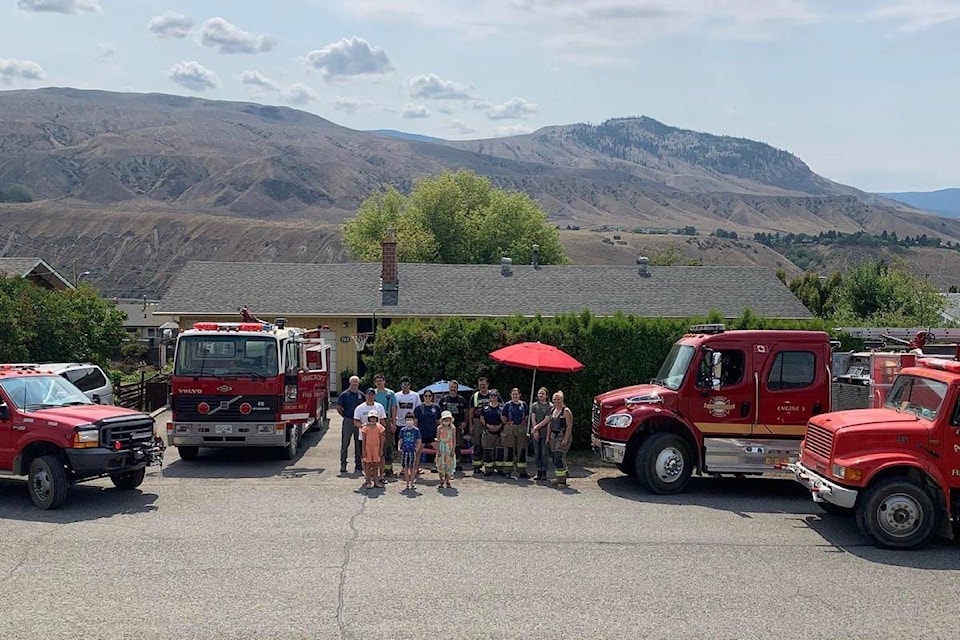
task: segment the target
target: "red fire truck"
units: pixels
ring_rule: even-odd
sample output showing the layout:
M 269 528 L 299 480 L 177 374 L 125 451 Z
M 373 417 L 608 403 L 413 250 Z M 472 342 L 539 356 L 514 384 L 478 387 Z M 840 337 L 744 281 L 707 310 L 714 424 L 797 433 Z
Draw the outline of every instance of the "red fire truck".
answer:
M 881 406 L 899 368 L 913 363 L 917 356 L 908 352 L 833 353 L 829 336 L 826 332 L 773 330 L 726 331 L 723 325 L 696 325 L 673 346 L 652 383 L 621 388 L 596 396 L 592 412 L 592 444 L 604 460 L 615 464 L 653 493 L 668 494 L 683 492 L 695 469 L 702 475 L 757 474 L 776 470 L 796 460 L 808 418 L 838 408 Z
M 854 514 L 860 531 L 880 547 L 910 549 L 922 547 L 938 533 L 951 537 L 960 511 L 960 362 L 939 358 L 920 358 L 915 367 L 904 368 L 896 378 L 881 408 L 842 411 L 813 416 L 808 423 L 798 462 L 788 466 L 798 481 L 810 490 L 814 501 L 830 514 Z
M 287 460 L 295 457 L 303 434 L 312 426 L 323 426 L 329 404 L 328 367 L 330 350 L 317 331 L 286 327 L 283 317 L 273 322 L 198 322 L 178 336 L 171 386 L 172 421 L 167 424 L 168 445 L 176 446 L 182 460 L 196 460 L 200 447 L 277 447 Z

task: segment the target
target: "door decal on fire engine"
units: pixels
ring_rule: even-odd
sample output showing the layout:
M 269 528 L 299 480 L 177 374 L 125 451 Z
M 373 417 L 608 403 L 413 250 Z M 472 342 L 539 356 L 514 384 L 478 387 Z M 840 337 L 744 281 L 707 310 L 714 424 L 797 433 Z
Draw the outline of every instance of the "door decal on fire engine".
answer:
M 711 416 L 720 418 L 728 416 L 735 407 L 726 396 L 714 396 L 716 397 L 710 398 L 708 402 L 704 404 L 704 408 L 709 412 Z

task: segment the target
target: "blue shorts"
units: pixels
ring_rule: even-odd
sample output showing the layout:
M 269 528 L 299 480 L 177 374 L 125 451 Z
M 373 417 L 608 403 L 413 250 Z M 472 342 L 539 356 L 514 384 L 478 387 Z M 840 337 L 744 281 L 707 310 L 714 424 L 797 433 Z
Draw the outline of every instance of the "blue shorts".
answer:
M 401 454 L 401 464 L 402 468 L 407 469 L 413 469 L 416 465 L 416 452 L 410 451 L 412 452 L 402 451 Z

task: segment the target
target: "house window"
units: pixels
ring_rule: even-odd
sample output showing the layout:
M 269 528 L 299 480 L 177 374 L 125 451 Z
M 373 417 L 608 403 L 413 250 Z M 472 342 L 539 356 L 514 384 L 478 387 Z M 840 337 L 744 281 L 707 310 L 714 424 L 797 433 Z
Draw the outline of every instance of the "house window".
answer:
M 798 351 L 783 351 L 778 354 L 768 375 L 767 384 L 769 390 L 782 390 L 797 389 L 809 386 L 814 383 L 816 370 L 816 360 L 814 352 Z

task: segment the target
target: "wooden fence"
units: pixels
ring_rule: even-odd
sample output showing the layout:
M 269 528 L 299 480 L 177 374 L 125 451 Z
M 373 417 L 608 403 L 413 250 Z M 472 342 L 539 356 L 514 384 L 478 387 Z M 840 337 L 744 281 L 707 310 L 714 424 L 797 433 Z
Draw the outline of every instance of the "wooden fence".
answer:
M 166 405 L 169 392 L 169 374 L 157 374 L 147 377 L 146 372 L 140 372 L 140 381 L 121 385 L 115 389 L 115 403 L 121 406 L 142 411 L 153 411 Z

